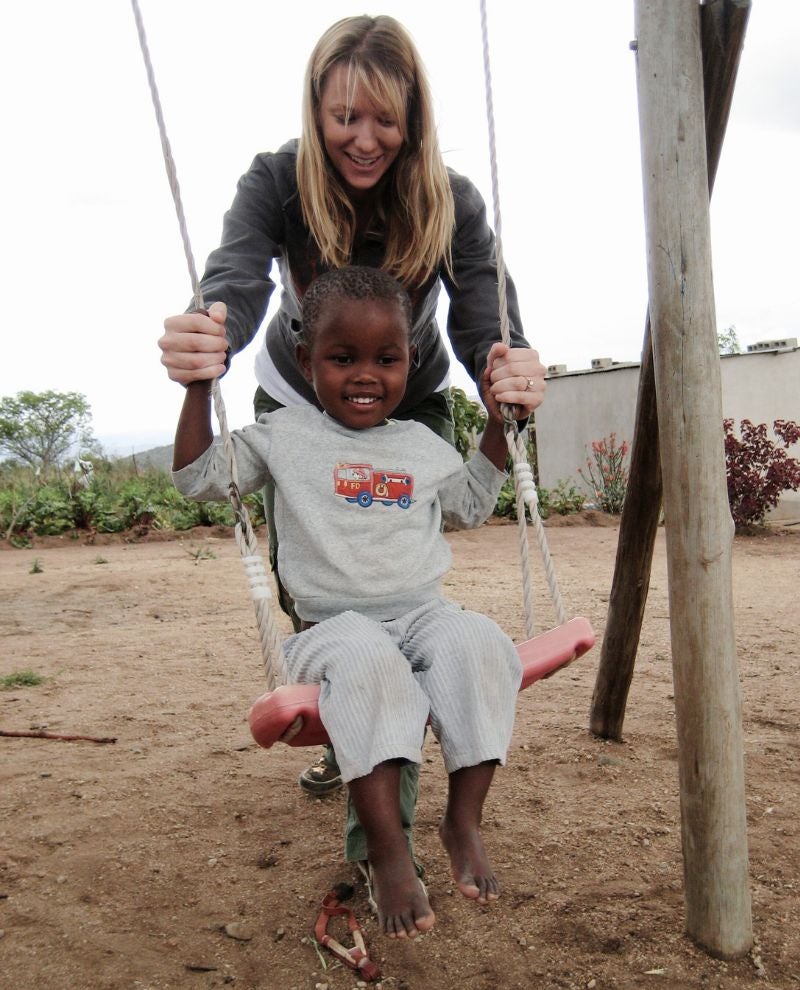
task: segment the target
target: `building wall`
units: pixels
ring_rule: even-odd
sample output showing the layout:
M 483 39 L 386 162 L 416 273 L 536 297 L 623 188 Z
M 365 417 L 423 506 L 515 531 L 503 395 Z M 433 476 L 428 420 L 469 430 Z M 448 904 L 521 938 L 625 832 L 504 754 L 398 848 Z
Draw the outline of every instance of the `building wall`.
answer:
M 606 368 L 549 376 L 545 403 L 535 412 L 540 485 L 551 489 L 562 479 L 585 489 L 577 473 L 586 463 L 591 442 L 616 433 L 618 441 L 633 439 L 636 401 L 640 368 L 638 364 L 616 364 Z M 800 348 L 721 356 L 723 415 L 734 419 L 736 426 L 743 419 L 771 425 L 776 418 L 800 422 Z M 771 519 L 800 519 L 800 492 L 785 492 Z M 788 451 L 794 458 L 800 458 L 800 444 Z

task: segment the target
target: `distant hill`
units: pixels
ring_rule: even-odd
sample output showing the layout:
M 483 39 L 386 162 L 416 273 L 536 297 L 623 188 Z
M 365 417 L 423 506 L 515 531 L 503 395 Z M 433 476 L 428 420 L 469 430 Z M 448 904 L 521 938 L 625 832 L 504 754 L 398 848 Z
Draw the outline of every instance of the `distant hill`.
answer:
M 137 468 L 142 469 L 152 468 L 169 472 L 171 468 L 173 456 L 173 444 L 156 447 L 129 455 L 115 458 L 116 463 L 133 466 L 135 464 Z

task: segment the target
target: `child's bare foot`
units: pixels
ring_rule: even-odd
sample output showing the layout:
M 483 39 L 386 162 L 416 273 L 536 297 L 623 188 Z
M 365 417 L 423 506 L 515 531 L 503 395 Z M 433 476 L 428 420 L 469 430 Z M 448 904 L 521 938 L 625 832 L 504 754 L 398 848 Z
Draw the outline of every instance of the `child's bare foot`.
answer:
M 453 878 L 460 891 L 466 898 L 475 900 L 480 904 L 486 904 L 497 899 L 500 895 L 499 883 L 491 867 L 478 827 L 450 821 L 446 815 L 440 823 L 439 832 L 441 840 L 450 857 Z
M 424 887 L 421 882 L 411 859 L 406 852 L 405 856 L 382 858 L 373 857 L 370 861 L 372 873 L 372 893 L 378 909 L 379 923 L 382 931 L 390 938 L 412 938 L 432 928 L 435 922 L 435 916 L 432 910 Z

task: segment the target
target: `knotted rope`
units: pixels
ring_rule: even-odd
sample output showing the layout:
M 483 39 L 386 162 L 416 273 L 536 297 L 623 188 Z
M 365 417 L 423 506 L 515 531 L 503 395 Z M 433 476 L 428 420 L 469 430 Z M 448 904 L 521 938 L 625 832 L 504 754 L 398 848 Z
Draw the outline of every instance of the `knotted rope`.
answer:
M 538 507 L 538 498 L 525 444 L 514 417 L 514 407 L 503 405 L 506 441 L 513 464 L 516 494 L 520 560 L 522 572 L 523 596 L 527 637 L 532 639 L 535 634 L 534 613 L 525 509 L 526 504 L 535 531 L 543 563 L 546 578 L 558 624 L 566 623 L 567 618 Z M 498 282 L 498 296 L 501 338 L 507 346 L 511 346 L 507 296 L 507 276 L 502 247 L 502 222 L 501 218 L 490 53 L 486 0 L 480 0 L 482 42 L 489 143 Z
M 227 421 L 227 415 L 218 380 L 214 379 L 211 386 L 212 397 L 230 473 L 229 496 L 235 519 L 235 536 L 242 558 L 255 610 L 268 690 L 273 690 L 283 678 L 282 664 L 276 660 L 280 655 L 280 638 L 273 610 L 270 606 L 271 591 L 263 559 L 259 553 L 257 541 L 248 512 L 239 492 L 237 463 Z M 188 232 L 175 163 L 172 154 L 138 0 L 131 0 L 132 7 L 160 137 L 164 162 L 176 212 L 191 282 L 195 309 L 206 312 Z

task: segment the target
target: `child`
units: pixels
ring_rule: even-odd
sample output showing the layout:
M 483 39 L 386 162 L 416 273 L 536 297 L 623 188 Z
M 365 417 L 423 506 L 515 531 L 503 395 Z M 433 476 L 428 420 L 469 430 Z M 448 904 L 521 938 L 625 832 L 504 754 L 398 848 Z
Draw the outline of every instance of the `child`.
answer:
M 270 478 L 276 486 L 276 522 L 280 537 L 280 571 L 306 629 L 288 638 L 283 649 L 290 682 L 321 684 L 319 707 L 365 835 L 381 929 L 390 937 L 412 937 L 431 928 L 435 919 L 402 831 L 399 803 L 400 767 L 408 761 L 419 764 L 427 719 L 439 741 L 449 780 L 447 807 L 439 828 L 457 886 L 465 896 L 485 905 L 500 895 L 480 834 L 481 810 L 497 764 L 505 761 L 522 669 L 512 641 L 487 617 L 464 610 L 442 598 L 440 584 L 452 561 L 449 546 L 441 533 L 442 521 L 461 528 L 478 527 L 491 513 L 504 478 L 506 448 L 500 411 L 488 388 L 493 361 L 506 353 L 504 344 L 492 346 L 483 383 L 490 416 L 477 453 L 466 465 L 451 446 L 419 423 L 388 418 L 403 398 L 410 364 L 417 356 L 410 340 L 411 303 L 403 287 L 379 269 L 350 266 L 321 275 L 306 292 L 297 358 L 321 405 L 279 409 L 233 435 L 242 493 L 257 490 Z M 208 384 L 189 384 L 175 439 L 173 480 L 183 493 L 198 500 L 225 498 L 228 484 L 226 460 L 212 435 Z

